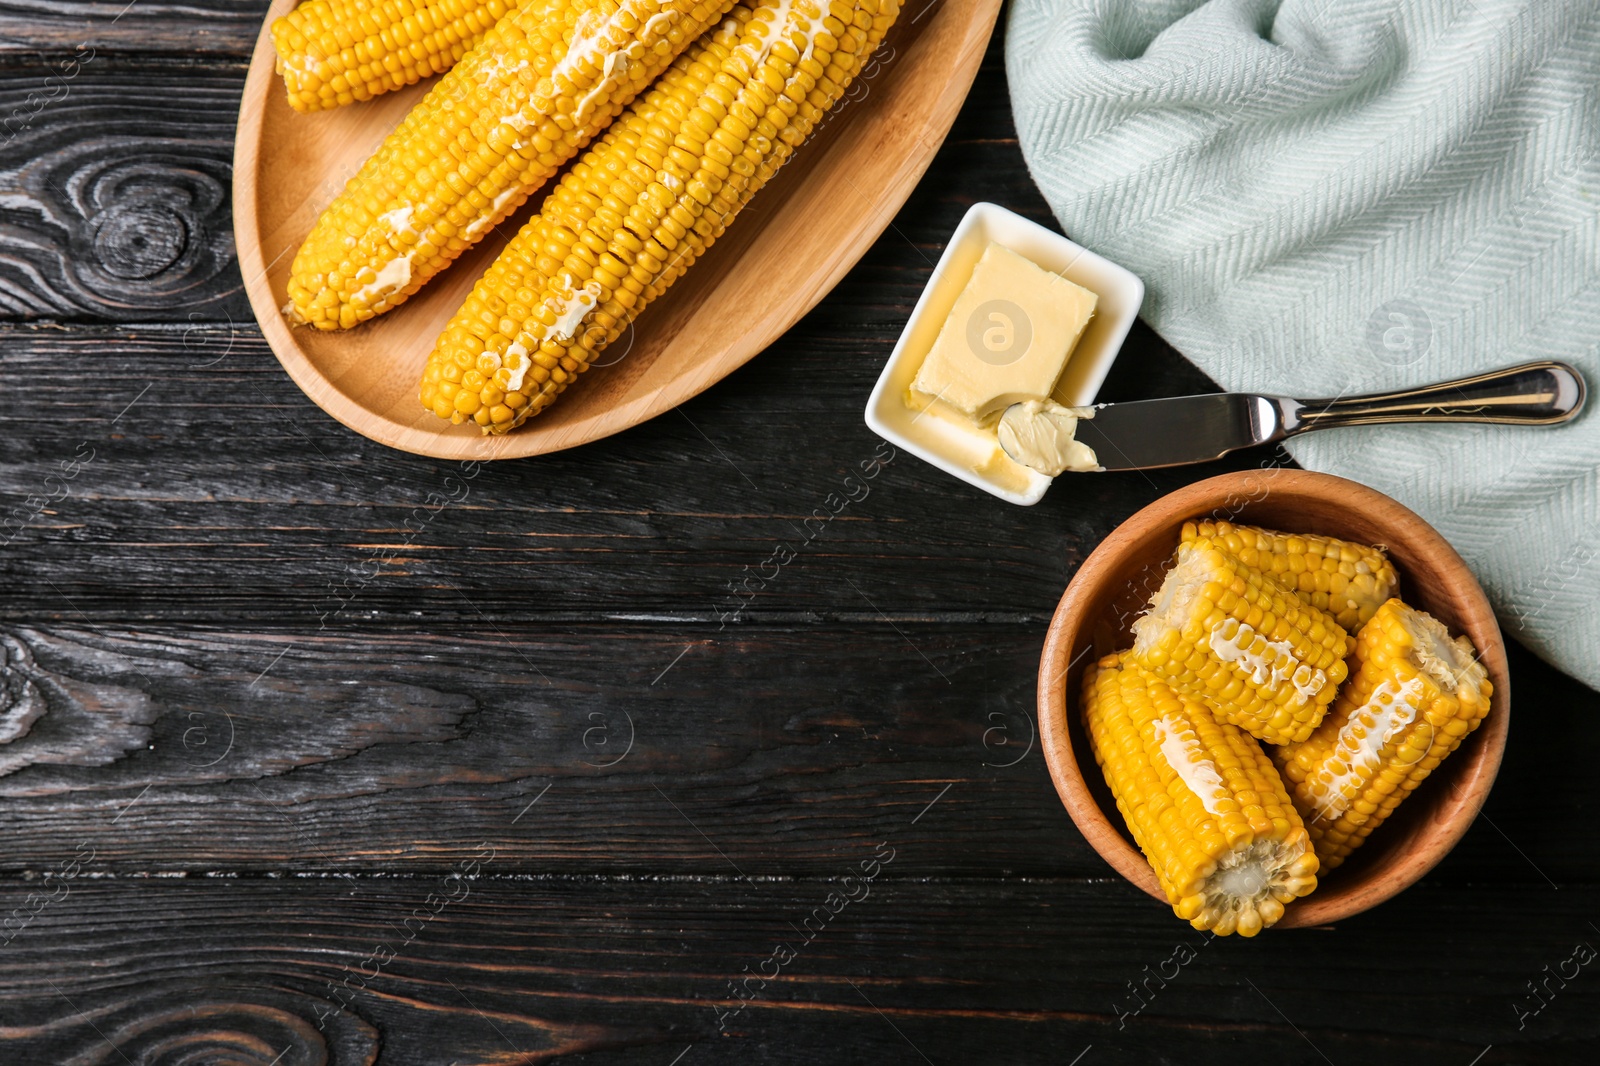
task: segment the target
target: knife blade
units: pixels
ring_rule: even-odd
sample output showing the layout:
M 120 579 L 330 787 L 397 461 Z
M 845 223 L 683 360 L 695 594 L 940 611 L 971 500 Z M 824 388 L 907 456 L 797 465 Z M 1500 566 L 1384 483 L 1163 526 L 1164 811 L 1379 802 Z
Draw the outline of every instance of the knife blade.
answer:
M 1237 449 L 1280 439 L 1284 434 L 1284 415 L 1275 397 L 1242 393 L 1222 393 L 1097 405 L 1092 418 L 1079 419 L 1075 438 L 1092 449 L 1104 471 L 1160 468 L 1209 461 Z

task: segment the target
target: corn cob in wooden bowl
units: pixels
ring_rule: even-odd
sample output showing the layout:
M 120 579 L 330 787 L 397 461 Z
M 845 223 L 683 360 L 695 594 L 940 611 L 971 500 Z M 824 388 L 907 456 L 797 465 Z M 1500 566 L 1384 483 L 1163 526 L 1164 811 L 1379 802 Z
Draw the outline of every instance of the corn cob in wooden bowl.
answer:
M 1352 916 L 1390 898 L 1424 876 L 1463 836 L 1481 807 L 1500 763 L 1508 730 L 1509 686 L 1504 645 L 1487 599 L 1463 561 L 1435 530 L 1401 504 L 1356 482 L 1311 472 L 1279 469 L 1222 475 L 1161 498 L 1123 523 L 1085 561 L 1058 604 L 1041 657 L 1038 696 L 1041 742 L 1057 790 L 1080 831 L 1112 867 L 1198 928 L 1250 936 L 1267 926 L 1318 926 Z
M 388 29 L 324 38 L 302 26 L 276 53 L 270 27 L 294 8 L 294 0 L 274 0 L 247 80 L 235 150 L 234 219 L 241 267 L 253 310 L 275 355 L 308 396 L 346 425 L 387 445 L 439 458 L 488 459 L 539 454 L 610 435 L 679 404 L 743 364 L 820 300 L 881 232 L 931 160 L 976 73 L 1001 0 L 947 0 L 896 24 L 873 51 L 899 0 L 749 0 L 744 21 L 727 15 L 731 0 L 520 0 L 441 79 L 390 90 L 363 103 L 296 112 L 276 67 L 314 69 L 336 45 L 342 72 L 327 82 L 289 84 L 303 108 L 335 103 L 452 62 L 461 42 L 496 8 L 468 0 L 309 0 L 306 18 L 354 3 L 388 12 Z M 634 137 L 647 151 L 660 123 L 642 130 L 643 112 L 615 118 L 650 82 L 666 93 L 665 119 L 689 105 L 696 128 L 676 129 L 655 173 L 620 175 L 611 170 Z M 696 150 L 697 124 L 719 104 L 725 77 L 760 80 L 755 99 L 732 101 L 738 114 L 770 107 L 736 154 L 720 137 Z M 721 69 L 715 86 L 700 87 L 695 70 L 659 76 L 685 49 L 716 46 L 717 33 L 735 33 L 749 69 Z M 593 210 L 593 184 L 600 174 L 652 187 L 638 211 Z M 588 177 L 577 187 L 540 187 L 593 137 L 612 154 L 575 163 Z M 535 228 L 468 306 L 468 296 L 532 213 Z M 571 380 L 594 365 L 607 367 L 573 390 Z M 757 188 L 759 209 L 732 219 Z

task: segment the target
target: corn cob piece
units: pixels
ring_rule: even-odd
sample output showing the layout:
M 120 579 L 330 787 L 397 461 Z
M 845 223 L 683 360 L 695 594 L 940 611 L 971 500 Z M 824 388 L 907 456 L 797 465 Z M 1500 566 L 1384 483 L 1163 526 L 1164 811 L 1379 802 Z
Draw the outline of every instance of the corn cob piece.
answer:
M 1176 914 L 1198 929 L 1251 936 L 1280 919 L 1285 904 L 1314 890 L 1320 860 L 1275 768 L 1257 740 L 1142 669 L 1125 663 L 1124 654 L 1105 657 L 1085 674 L 1082 707 L 1093 753 L 1128 827 L 1150 863 Z
M 421 403 L 437 415 L 459 423 L 470 419 L 486 433 L 505 433 L 550 404 L 629 323 L 695 261 L 806 137 L 844 91 L 899 13 L 899 0 L 747 0 L 663 76 L 563 178 L 544 204 L 479 282 L 430 355 L 420 386 Z
M 396 306 L 509 215 L 723 13 L 733 0 L 529 0 L 505 17 L 424 98 L 323 213 L 295 258 L 288 287 L 290 321 L 323 329 L 350 328 Z
M 277 71 L 285 80 L 289 104 L 299 112 L 312 112 L 366 100 L 448 70 L 482 39 L 491 27 L 515 6 L 514 0 L 310 0 L 274 22 L 271 31 L 277 54 Z
M 1222 521 L 1184 523 L 1181 540 L 1185 543 L 1204 538 L 1282 584 L 1311 605 L 1332 614 L 1342 627 L 1353 633 L 1370 618 L 1383 603 L 1398 592 L 1398 577 L 1392 564 L 1381 550 L 1331 537 L 1315 535 L 1291 535 L 1265 529 Z
M 1338 867 L 1482 720 L 1489 709 L 1492 685 L 1466 637 L 1451 639 L 1445 626 L 1432 617 L 1391 598 L 1356 635 L 1350 677 L 1321 725 L 1305 741 L 1274 752 L 1325 868 Z
M 1304 603 L 1276 581 L 1203 538 L 1180 545 L 1175 562 L 1144 614 L 1134 623 L 1135 642 L 1130 659 L 1211 706 L 1216 714 L 1270 744 L 1301 742 L 1320 721 L 1346 673 L 1347 634 L 1329 614 Z

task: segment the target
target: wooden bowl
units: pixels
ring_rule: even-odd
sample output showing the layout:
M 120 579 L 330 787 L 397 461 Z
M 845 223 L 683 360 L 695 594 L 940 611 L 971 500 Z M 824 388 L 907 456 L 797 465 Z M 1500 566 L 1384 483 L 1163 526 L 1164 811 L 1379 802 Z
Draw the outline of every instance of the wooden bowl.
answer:
M 275 67 L 270 25 L 300 0 L 273 0 L 246 79 L 235 145 L 233 208 L 238 259 L 253 312 L 279 362 L 309 397 L 346 426 L 385 445 L 433 457 L 482 460 L 536 455 L 582 444 L 626 429 L 688 400 L 740 366 L 776 339 L 829 291 L 889 224 L 938 150 L 976 76 L 1001 0 L 954 0 L 908 12 L 890 31 L 870 65 L 816 133 L 685 276 L 647 310 L 550 409 L 506 436 L 483 436 L 474 424 L 454 426 L 424 410 L 417 396 L 420 376 L 437 337 L 508 239 L 539 206 L 541 193 L 397 309 L 350 331 L 290 329 L 281 314 L 294 255 L 321 211 L 433 84 L 432 80 L 366 102 L 304 116 L 291 111 Z
M 1056 609 L 1043 649 L 1038 682 L 1038 709 L 1043 752 L 1062 802 L 1089 843 L 1122 875 L 1166 906 L 1157 878 L 1127 832 L 1088 745 L 1077 705 L 1083 670 L 1098 657 L 1131 645 L 1130 625 L 1160 581 L 1186 519 L 1222 519 L 1294 532 L 1318 533 L 1385 547 L 1400 575 L 1402 599 L 1440 619 L 1456 635 L 1465 634 L 1477 650 L 1494 688 L 1490 711 L 1478 729 L 1339 867 L 1324 877 L 1312 894 L 1289 905 L 1276 928 L 1322 925 L 1358 914 L 1396 895 L 1421 878 L 1460 840 L 1483 805 L 1502 759 L 1509 722 L 1509 677 L 1504 643 L 1487 598 L 1465 563 L 1437 531 L 1400 503 L 1372 489 L 1343 478 L 1300 470 L 1273 469 L 1224 474 L 1173 492 L 1131 516 L 1097 547 L 1075 575 Z

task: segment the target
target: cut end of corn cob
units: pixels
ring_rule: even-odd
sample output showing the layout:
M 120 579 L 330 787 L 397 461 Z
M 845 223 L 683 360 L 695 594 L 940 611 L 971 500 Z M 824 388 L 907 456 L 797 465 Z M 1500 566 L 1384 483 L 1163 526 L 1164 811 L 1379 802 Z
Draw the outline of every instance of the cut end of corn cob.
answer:
M 1446 627 L 1435 618 L 1391 598 L 1358 633 L 1351 659 L 1351 676 L 1323 723 L 1307 740 L 1276 752 L 1298 809 L 1306 821 L 1324 865 L 1331 870 L 1342 863 L 1482 720 L 1488 710 L 1493 688 L 1469 641 L 1462 637 L 1451 638 Z
M 1332 615 L 1350 633 L 1364 624 L 1386 600 L 1398 594 L 1398 576 L 1392 563 L 1380 549 L 1326 536 L 1289 534 L 1222 521 L 1185 522 L 1181 537 L 1183 544 L 1204 538 L 1279 582 L 1306 602 Z
M 663 75 L 565 175 L 541 208 L 485 274 L 431 353 L 418 392 L 425 408 L 458 424 L 470 420 L 487 433 L 505 433 L 548 406 L 636 317 L 703 253 L 838 100 L 899 13 L 899 0 L 747 0 Z
M 1286 904 L 1314 890 L 1320 860 L 1274 766 L 1255 739 L 1149 673 L 1112 654 L 1086 672 L 1081 706 L 1092 750 L 1129 829 L 1151 865 L 1175 913 L 1198 929 L 1251 936 L 1280 920 Z
M 1470 641 L 1465 636 L 1451 637 L 1447 627 L 1432 616 L 1394 599 L 1388 602 L 1394 625 L 1409 641 L 1409 654 L 1419 669 L 1435 684 L 1446 692 L 1456 692 L 1471 700 L 1481 694 L 1486 709 L 1487 697 L 1493 691 L 1487 673 Z
M 1349 636 L 1329 614 L 1304 603 L 1276 581 L 1202 537 L 1180 545 L 1176 560 L 1144 614 L 1135 622 L 1131 660 L 1210 706 L 1221 717 L 1271 744 L 1303 741 L 1318 724 L 1347 673 L 1343 661 Z
M 276 70 L 284 78 L 289 103 L 296 111 L 311 112 L 366 100 L 449 69 L 484 38 L 489 29 L 516 5 L 510 0 L 309 0 L 274 22 L 271 31 L 277 53 Z
M 400 304 L 511 214 L 726 10 L 731 0 L 528 0 L 503 18 L 440 80 L 325 210 L 295 258 L 288 287 L 294 321 L 324 330 L 349 329 Z

